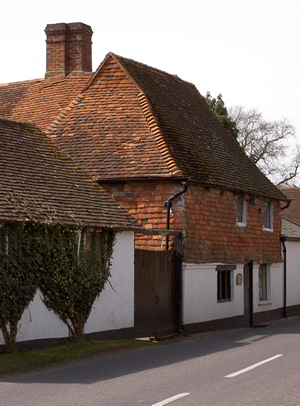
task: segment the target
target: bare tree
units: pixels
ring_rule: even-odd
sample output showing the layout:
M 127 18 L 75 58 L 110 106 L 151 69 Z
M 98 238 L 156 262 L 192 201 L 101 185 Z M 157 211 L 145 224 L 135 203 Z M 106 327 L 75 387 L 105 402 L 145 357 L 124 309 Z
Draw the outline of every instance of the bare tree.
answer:
M 300 145 L 296 145 L 294 140 L 295 136 L 295 127 L 286 119 L 275 121 L 266 121 L 258 110 L 252 109 L 247 111 L 241 106 L 236 106 L 228 109 L 228 115 L 231 120 L 235 122 L 238 129 L 238 133 L 237 140 L 251 160 L 260 168 L 263 173 L 267 176 L 278 186 L 294 186 L 299 174 L 300 166 Z

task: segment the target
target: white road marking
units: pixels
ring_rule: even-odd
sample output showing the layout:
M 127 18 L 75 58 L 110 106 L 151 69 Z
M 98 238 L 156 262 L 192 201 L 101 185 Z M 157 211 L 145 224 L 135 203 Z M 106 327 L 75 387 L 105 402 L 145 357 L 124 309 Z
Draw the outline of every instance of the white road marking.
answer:
M 279 354 L 272 357 L 257 363 L 250 366 L 241 370 L 226 376 L 224 377 L 227 378 L 231 378 L 244 373 L 257 367 L 271 361 L 276 359 L 282 356 L 283 356 L 283 354 Z
M 182 393 L 180 394 L 179 394 L 169 398 L 157 403 L 152 405 L 153 406 L 163 406 L 176 400 L 186 396 L 190 394 L 188 393 Z

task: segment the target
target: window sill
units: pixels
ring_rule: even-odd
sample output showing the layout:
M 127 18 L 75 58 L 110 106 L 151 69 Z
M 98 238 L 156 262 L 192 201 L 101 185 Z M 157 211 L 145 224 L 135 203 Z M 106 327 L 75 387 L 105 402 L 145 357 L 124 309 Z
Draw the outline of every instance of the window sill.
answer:
M 237 227 L 246 227 L 246 223 L 242 222 L 236 222 Z
M 263 227 L 263 231 L 269 232 L 273 232 L 273 228 L 269 228 Z
M 271 305 L 272 303 L 272 301 L 270 300 L 266 300 L 262 301 L 259 301 L 258 304 L 260 306 Z

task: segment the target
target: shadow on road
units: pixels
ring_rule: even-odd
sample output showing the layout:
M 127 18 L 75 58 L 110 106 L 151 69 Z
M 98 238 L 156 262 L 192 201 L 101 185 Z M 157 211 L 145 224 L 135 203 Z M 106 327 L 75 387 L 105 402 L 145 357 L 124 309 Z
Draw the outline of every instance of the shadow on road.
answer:
M 182 337 L 168 341 L 160 345 L 148 347 L 142 347 L 114 353 L 110 353 L 85 360 L 70 362 L 62 366 L 50 368 L 46 370 L 11 376 L 0 380 L 0 382 L 24 383 L 75 384 L 91 384 L 159 367 L 175 364 L 189 360 L 199 358 L 199 365 L 201 362 L 201 358 L 210 354 L 249 345 L 259 340 L 264 340 L 271 336 L 281 334 L 287 335 L 300 333 L 300 318 L 295 318 L 277 322 L 279 323 L 262 328 L 245 329 L 202 334 L 197 334 L 190 337 Z

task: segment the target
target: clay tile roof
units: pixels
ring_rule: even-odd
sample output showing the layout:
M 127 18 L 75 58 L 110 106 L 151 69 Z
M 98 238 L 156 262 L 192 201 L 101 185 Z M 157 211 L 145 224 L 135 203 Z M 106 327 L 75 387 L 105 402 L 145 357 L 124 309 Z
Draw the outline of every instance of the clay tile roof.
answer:
M 101 187 L 90 180 L 81 169 L 76 166 L 71 159 L 64 157 L 40 129 L 32 124 L 17 122 L 5 119 L 0 119 L 0 222 L 30 221 L 41 222 L 50 221 L 61 224 L 86 226 L 92 228 L 98 228 L 105 227 L 121 229 L 137 229 L 141 227 L 127 212 L 123 211 Z
M 6 84 L 0 85 L 0 117 L 5 117 L 14 120 L 32 122 L 39 126 L 43 131 L 54 121 L 55 117 L 61 113 L 62 109 L 66 107 L 81 91 L 85 86 L 90 77 L 90 73 L 82 76 L 70 75 L 65 78 L 59 77 L 47 79 L 40 79 Z
M 298 187 L 294 187 L 292 188 L 282 188 L 283 193 L 289 198 L 293 200 L 291 202 L 289 206 L 289 207 L 282 212 L 282 217 L 283 217 L 291 221 L 300 225 L 300 188 Z
M 108 57 L 103 69 L 93 77 L 91 82 L 82 93 L 61 113 L 47 130 L 47 134 L 71 157 L 95 179 L 99 180 L 149 178 L 165 178 L 182 176 L 181 172 L 170 155 L 166 144 L 147 106 L 147 101 L 128 77 L 113 58 Z
M 210 110 L 205 101 L 193 84 L 183 81 L 178 77 L 129 59 L 111 54 L 116 58 L 146 96 L 150 103 L 154 115 L 172 156 L 186 176 L 205 185 L 221 187 L 247 192 L 276 199 L 288 200 L 283 193 L 276 188 L 246 156 L 236 141 L 227 131 Z
M 276 188 L 247 157 L 236 141 L 227 131 L 211 111 L 194 85 L 175 76 L 132 60 L 110 53 L 92 76 L 75 77 L 71 76 L 57 82 L 36 81 L 20 84 L 11 84 L 0 88 L 0 116 L 33 122 L 46 131 L 61 148 L 95 179 L 105 180 L 125 178 L 188 178 L 205 186 L 219 187 L 277 200 L 288 200 L 282 191 Z

